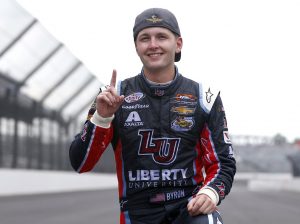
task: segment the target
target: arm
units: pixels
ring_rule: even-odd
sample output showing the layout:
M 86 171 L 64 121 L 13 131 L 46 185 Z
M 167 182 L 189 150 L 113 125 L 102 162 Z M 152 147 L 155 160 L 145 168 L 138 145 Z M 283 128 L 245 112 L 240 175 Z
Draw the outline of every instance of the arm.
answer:
M 210 213 L 216 209 L 216 205 L 220 204 L 221 202 L 230 191 L 236 170 L 236 165 L 230 140 L 228 137 L 228 131 L 225 114 L 221 99 L 218 93 L 215 98 L 211 98 L 210 105 L 206 106 L 205 108 L 208 113 L 208 119 L 201 133 L 201 147 L 203 151 L 203 161 L 206 175 L 203 187 L 201 188 L 196 197 L 191 200 L 188 206 L 191 215 L 205 214 Z M 206 92 L 210 94 L 210 91 Z
M 111 141 L 113 136 L 113 128 L 110 122 L 114 119 L 114 114 L 120 106 L 124 100 L 124 96 L 119 96 L 115 90 L 116 76 L 116 72 L 114 69 L 112 76 L 110 86 L 105 90 L 98 95 L 96 99 L 96 112 L 91 116 L 91 120 L 87 120 L 81 133 L 77 135 L 71 144 L 69 152 L 69 155 L 72 167 L 79 173 L 90 171 L 95 165 Z
M 221 202 L 230 191 L 233 182 L 236 169 L 236 164 L 235 159 L 233 153 L 232 145 L 228 135 L 228 130 L 225 113 L 221 99 L 220 95 L 218 95 L 214 103 L 209 115 L 207 123 L 204 128 L 201 134 L 201 144 L 202 148 L 206 150 L 206 157 L 210 159 L 204 159 L 204 164 L 206 175 L 203 188 L 208 188 L 217 193 L 217 204 L 220 204 Z
M 71 144 L 69 151 L 69 155 L 71 164 L 74 170 L 80 173 L 90 171 L 94 167 L 105 150 L 109 144 L 112 138 L 113 134 L 113 129 L 109 121 L 108 128 L 101 127 L 96 125 L 92 122 L 94 119 L 94 115 L 91 120 L 91 121 L 87 120 L 81 133 L 77 135 Z

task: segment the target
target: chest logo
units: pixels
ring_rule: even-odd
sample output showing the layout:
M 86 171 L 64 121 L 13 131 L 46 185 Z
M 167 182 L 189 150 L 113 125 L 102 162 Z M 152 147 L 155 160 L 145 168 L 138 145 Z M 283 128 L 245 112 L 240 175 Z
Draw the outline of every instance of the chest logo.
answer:
M 135 92 L 137 93 L 133 93 L 127 96 L 126 96 L 124 100 L 128 103 L 132 103 L 137 101 L 143 98 L 144 96 L 144 94 L 140 92 Z
M 136 111 L 132 111 L 128 116 L 125 122 L 124 126 L 126 127 L 130 127 L 143 126 L 144 124 L 144 122 L 142 122 L 140 117 L 138 113 Z
M 172 120 L 171 127 L 172 129 L 176 131 L 188 131 L 192 129 L 194 125 L 195 121 L 194 123 L 194 118 L 192 117 L 186 117 L 181 116 L 177 117 L 173 122 Z
M 140 142 L 139 150 L 138 151 L 139 155 L 149 155 L 153 157 L 154 162 L 163 165 L 168 165 L 174 162 L 177 156 L 179 146 L 180 142 L 180 138 L 153 138 L 153 130 L 151 129 L 142 129 L 138 131 L 138 135 L 141 137 Z
M 181 115 L 187 115 L 194 114 L 195 110 L 195 108 L 190 108 L 185 106 L 181 106 L 177 107 L 173 106 L 171 109 L 171 112 L 173 112 L 177 113 Z
M 211 99 L 214 94 L 212 93 L 211 92 L 210 87 L 206 93 L 206 99 L 207 103 L 210 103 L 211 101 Z

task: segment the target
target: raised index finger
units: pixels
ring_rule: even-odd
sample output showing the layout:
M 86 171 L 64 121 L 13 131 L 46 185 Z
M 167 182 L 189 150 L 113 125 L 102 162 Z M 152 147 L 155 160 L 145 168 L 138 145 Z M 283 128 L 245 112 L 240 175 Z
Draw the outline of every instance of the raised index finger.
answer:
M 110 84 L 111 87 L 115 87 L 116 83 L 116 79 L 117 73 L 115 69 L 114 68 L 111 79 Z

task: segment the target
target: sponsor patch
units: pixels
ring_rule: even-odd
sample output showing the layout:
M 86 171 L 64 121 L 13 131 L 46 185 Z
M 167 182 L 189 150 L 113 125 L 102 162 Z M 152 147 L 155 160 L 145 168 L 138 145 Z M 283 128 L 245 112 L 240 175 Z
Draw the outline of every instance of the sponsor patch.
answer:
M 122 199 L 120 203 L 120 207 L 123 208 L 124 208 L 124 205 L 129 201 L 127 200 Z
M 168 165 L 172 163 L 176 160 L 178 150 L 181 138 L 169 138 L 165 137 L 159 138 L 154 138 L 153 135 L 154 130 L 150 129 L 147 129 L 143 130 L 143 129 L 138 131 L 138 135 L 141 137 L 140 142 L 140 146 L 138 150 L 138 154 L 140 155 L 147 156 L 152 156 L 153 159 L 155 163 L 163 165 Z
M 130 182 L 147 181 L 173 181 L 181 179 L 186 179 L 187 177 L 187 168 L 183 169 L 172 169 L 152 170 L 129 170 L 128 173 L 128 177 Z
M 153 188 L 170 187 L 179 187 L 181 188 L 189 185 L 188 176 L 188 168 L 181 168 L 176 169 L 144 170 L 129 170 L 128 173 L 129 182 L 128 183 L 128 188 L 131 189 L 145 189 L 145 188 L 149 189 L 149 187 Z M 157 195 L 157 197 L 152 199 L 155 201 L 161 200 L 166 197 L 170 198 L 177 196 L 170 194 L 164 197 L 161 195 Z
M 138 113 L 136 111 L 132 111 L 128 116 L 124 124 L 125 127 L 132 127 L 143 126 L 144 124 L 144 122 L 142 122 L 140 117 Z
M 171 127 L 173 130 L 180 131 L 187 131 L 191 130 L 194 125 L 195 121 L 194 123 L 194 118 L 192 117 L 184 117 L 180 116 L 178 117 L 171 123 Z
M 87 122 L 84 126 L 84 127 L 81 133 L 81 139 L 84 143 L 85 142 L 87 133 L 88 124 Z
M 149 104 L 137 104 L 133 105 L 122 105 L 122 109 L 132 110 L 141 109 L 147 109 L 149 108 Z
M 191 94 L 176 94 L 176 100 L 179 101 L 196 101 L 197 99 L 197 97 Z
M 133 93 L 125 97 L 125 102 L 130 103 L 136 102 L 144 97 L 144 94 L 140 92 L 135 92 L 137 93 Z
M 169 192 L 167 192 L 155 194 L 150 197 L 150 203 L 160 203 L 164 202 L 171 201 L 183 198 L 186 196 L 185 193 L 186 192 L 182 189 L 180 190 Z
M 224 198 L 225 196 L 225 185 L 222 183 L 218 184 L 216 184 L 216 185 L 219 190 L 219 194 L 221 198 Z
M 164 193 L 160 193 L 156 194 L 150 197 L 150 203 L 161 203 L 166 201 L 166 198 Z
M 197 103 L 197 97 L 191 94 L 176 94 L 176 96 L 172 98 L 172 101 L 170 102 L 175 103 L 189 105 L 196 105 Z
M 232 144 L 230 139 L 228 131 L 223 131 L 223 135 L 224 141 L 226 144 Z
M 154 92 L 155 95 L 158 96 L 163 96 L 165 94 L 165 90 L 161 89 L 155 89 Z
M 171 112 L 174 112 L 179 114 L 180 115 L 189 115 L 194 114 L 195 110 L 195 108 L 191 108 L 184 106 L 177 106 L 179 107 L 174 106 L 171 108 Z

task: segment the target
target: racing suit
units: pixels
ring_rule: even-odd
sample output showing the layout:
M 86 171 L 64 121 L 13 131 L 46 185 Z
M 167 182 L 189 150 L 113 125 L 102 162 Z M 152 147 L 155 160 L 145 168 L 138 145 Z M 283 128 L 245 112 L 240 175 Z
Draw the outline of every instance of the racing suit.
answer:
M 225 114 L 219 92 L 211 88 L 207 88 L 202 84 L 191 80 L 179 74 L 176 66 L 176 74 L 174 80 L 169 85 L 152 85 L 145 77 L 143 73 L 118 83 L 118 93 L 125 96 L 124 102 L 115 114 L 111 123 L 108 128 L 101 127 L 87 120 L 81 133 L 76 136 L 70 147 L 70 158 L 73 168 L 79 172 L 86 172 L 92 169 L 110 143 L 114 151 L 118 182 L 119 199 L 121 212 L 120 223 L 168 223 L 166 217 L 158 217 L 156 222 L 153 213 L 157 214 L 161 211 L 167 212 L 168 206 L 177 205 L 177 210 L 185 208 L 189 199 L 201 189 L 209 188 L 218 196 L 217 205 L 228 194 L 231 188 L 236 169 L 232 146 L 229 138 Z M 151 213 L 152 220 L 138 221 L 137 212 L 148 218 L 146 214 Z

